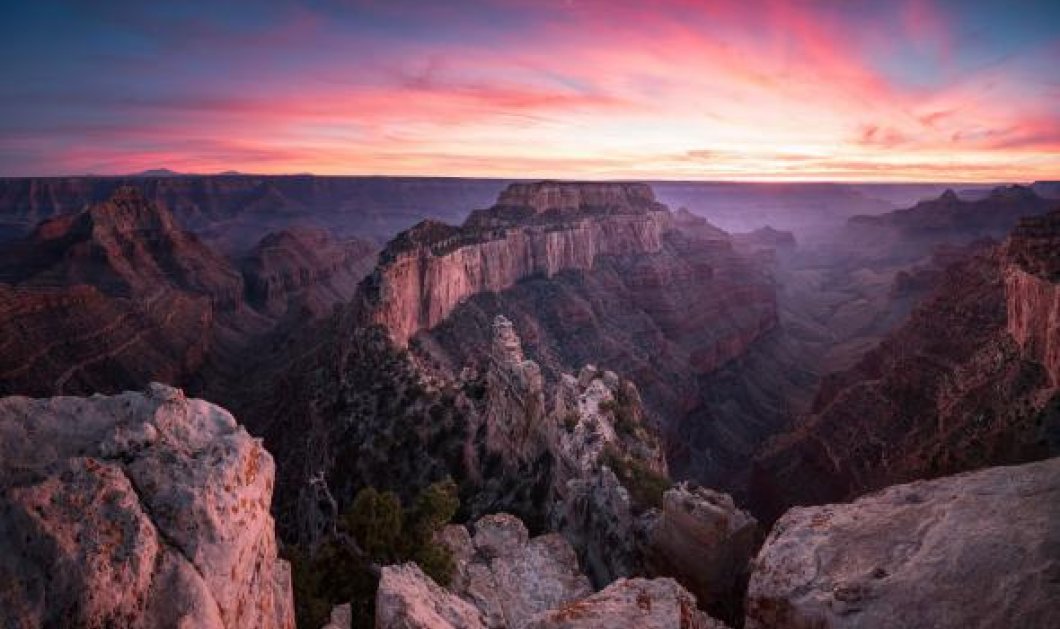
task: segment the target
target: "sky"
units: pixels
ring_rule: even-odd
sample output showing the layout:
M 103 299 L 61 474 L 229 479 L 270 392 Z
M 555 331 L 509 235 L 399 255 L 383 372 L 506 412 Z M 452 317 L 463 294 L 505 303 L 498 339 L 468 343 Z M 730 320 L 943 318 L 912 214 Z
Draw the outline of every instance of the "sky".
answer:
M 0 176 L 120 174 L 163 167 L 182 172 L 361 174 L 606 179 L 939 181 L 1029 181 L 1060 177 L 1060 2 L 907 0 L 699 0 L 494 0 L 442 1 L 366 0 L 119 2 L 98 0 L 0 2 Z

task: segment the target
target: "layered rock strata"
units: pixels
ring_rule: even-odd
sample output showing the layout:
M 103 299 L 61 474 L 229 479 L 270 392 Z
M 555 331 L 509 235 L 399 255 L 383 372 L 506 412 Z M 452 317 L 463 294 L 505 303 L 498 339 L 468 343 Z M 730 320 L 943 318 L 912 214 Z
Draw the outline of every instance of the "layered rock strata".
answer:
M 278 557 L 270 506 L 273 484 L 273 461 L 258 441 L 250 437 L 225 410 L 154 383 L 146 391 L 109 397 L 33 399 L 18 397 L 0 398 L 0 583 L 0 614 L 6 626 L 165 626 L 294 628 L 290 567 Z
M 775 438 L 756 458 L 752 493 L 756 512 L 769 520 L 780 515 L 787 507 L 849 499 L 891 484 L 1003 464 L 1026 462 L 1060 454 L 1060 415 L 1056 402 L 1055 363 L 1050 363 L 1055 336 L 1056 284 L 1025 270 L 1027 263 L 1016 263 L 1005 250 L 992 249 L 947 269 L 935 292 L 905 321 L 850 369 L 824 378 L 809 414 L 799 420 L 793 431 Z
M 1006 246 L 1006 258 L 1009 262 L 1004 273 L 1007 311 L 1007 329 L 1026 355 L 1046 368 L 1053 387 L 1060 387 L 1060 209 L 1044 216 L 1023 219 L 1014 231 Z
M 992 468 L 973 473 L 891 487 L 848 504 L 791 509 L 778 521 L 755 561 L 747 598 L 747 629 L 809 629 L 889 627 L 923 628 L 952 627 L 1047 629 L 1060 623 L 1060 463 L 1060 458 L 1021 466 Z
M 538 274 L 549 278 L 564 270 L 591 270 L 598 256 L 659 252 L 671 216 L 664 206 L 655 202 L 649 186 L 639 184 L 542 183 L 538 184 L 515 184 L 503 193 L 492 210 L 473 214 L 461 229 L 427 221 L 399 235 L 386 249 L 373 275 L 368 296 L 368 320 L 386 326 L 394 342 L 402 347 L 417 333 L 440 324 L 460 303 L 478 293 L 505 291 L 522 279 Z

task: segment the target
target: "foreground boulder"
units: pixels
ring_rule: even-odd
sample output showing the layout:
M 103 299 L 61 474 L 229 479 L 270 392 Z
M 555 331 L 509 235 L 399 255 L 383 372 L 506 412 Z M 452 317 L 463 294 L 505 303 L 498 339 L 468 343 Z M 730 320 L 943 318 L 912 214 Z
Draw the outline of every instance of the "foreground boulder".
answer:
M 437 540 L 451 551 L 455 563 L 450 588 L 442 588 L 414 564 L 383 567 L 376 599 L 376 629 L 521 629 L 530 627 L 544 629 L 603 627 L 713 629 L 726 627 L 697 609 L 695 596 L 671 579 L 620 579 L 595 595 L 587 577 L 581 573 L 573 550 L 563 537 L 553 533 L 530 538 L 521 520 L 507 514 L 491 514 L 472 524 L 473 535 L 465 526 L 453 525 L 445 528 Z
M 711 618 L 696 608 L 696 599 L 676 582 L 669 578 L 649 579 L 620 579 L 594 595 L 556 610 L 550 611 L 536 618 L 527 625 L 527 629 L 589 629 L 603 627 L 611 629 L 724 629 L 726 625 Z
M 754 563 L 747 599 L 747 627 L 785 629 L 859 627 L 949 628 L 1047 628 L 1060 626 L 1060 458 L 1014 467 L 999 467 L 962 475 L 895 486 L 851 503 L 791 509 L 778 521 Z
M 649 529 L 646 554 L 653 573 L 677 578 L 691 590 L 702 605 L 737 616 L 740 607 L 731 603 L 740 599 L 740 589 L 747 581 L 747 568 L 759 540 L 757 522 L 750 514 L 737 508 L 730 495 L 684 481 L 665 492 L 661 512 Z
M 289 628 L 294 626 L 289 565 L 277 557 L 273 521 L 269 513 L 274 477 L 272 457 L 225 410 L 200 400 L 189 400 L 178 390 L 154 383 L 144 392 L 107 397 L 31 399 L 18 396 L 0 399 L 0 585 L 0 620 L 4 626 L 162 627 L 167 626 Z
M 525 525 L 516 517 L 506 514 L 494 514 L 479 519 L 474 525 L 474 536 L 463 526 L 450 526 L 443 531 L 442 541 L 452 552 L 457 567 L 450 588 L 482 610 L 489 627 L 523 627 L 534 615 L 589 595 L 593 590 L 587 577 L 580 572 L 576 555 L 568 542 L 560 534 L 547 534 L 530 539 Z
M 473 605 L 438 585 L 413 562 L 396 566 L 387 566 L 382 569 L 376 601 L 376 620 L 375 625 L 377 629 L 483 629 L 487 626 L 481 612 Z

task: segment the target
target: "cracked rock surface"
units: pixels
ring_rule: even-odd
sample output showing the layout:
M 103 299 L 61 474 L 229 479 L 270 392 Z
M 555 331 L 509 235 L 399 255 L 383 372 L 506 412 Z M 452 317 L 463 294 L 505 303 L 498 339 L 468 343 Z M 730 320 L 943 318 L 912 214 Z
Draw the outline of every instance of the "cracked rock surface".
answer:
M 998 467 L 967 474 L 894 486 L 851 503 L 791 509 L 778 521 L 754 563 L 746 604 L 748 628 L 813 629 L 872 627 L 1048 628 L 1060 626 L 1060 458 L 1018 466 Z
M 180 390 L 154 383 L 145 391 L 112 396 L 0 399 L 0 616 L 3 626 L 161 627 L 166 626 L 292 628 L 294 624 L 289 566 L 277 557 L 273 521 L 269 513 L 274 477 L 272 457 L 224 410 L 201 400 L 187 399 Z

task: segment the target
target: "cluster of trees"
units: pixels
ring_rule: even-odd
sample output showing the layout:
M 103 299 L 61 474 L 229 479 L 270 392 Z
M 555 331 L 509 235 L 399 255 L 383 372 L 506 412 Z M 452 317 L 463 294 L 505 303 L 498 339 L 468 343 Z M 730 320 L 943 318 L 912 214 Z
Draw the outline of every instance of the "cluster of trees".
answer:
M 319 627 L 326 623 L 333 605 L 352 603 L 355 626 L 371 626 L 374 616 L 374 601 L 380 566 L 413 560 L 438 583 L 445 585 L 450 581 L 454 565 L 448 549 L 434 541 L 435 536 L 452 518 L 459 507 L 458 488 L 451 479 L 432 484 L 422 491 L 407 508 L 394 492 L 380 492 L 371 487 L 363 488 L 337 521 L 334 534 L 313 550 L 293 546 L 285 548 L 285 554 L 292 564 L 298 626 Z

